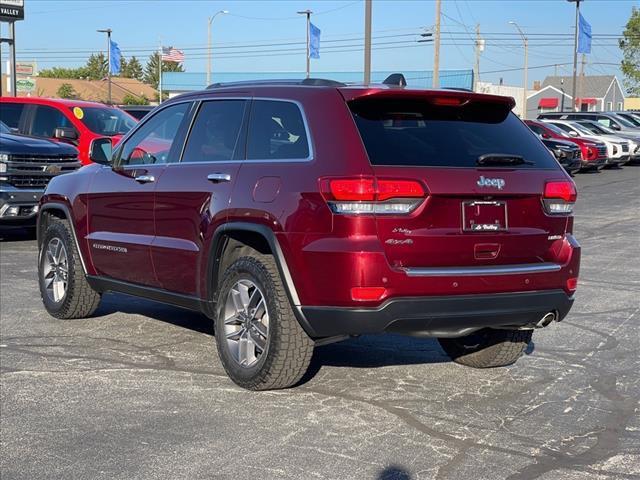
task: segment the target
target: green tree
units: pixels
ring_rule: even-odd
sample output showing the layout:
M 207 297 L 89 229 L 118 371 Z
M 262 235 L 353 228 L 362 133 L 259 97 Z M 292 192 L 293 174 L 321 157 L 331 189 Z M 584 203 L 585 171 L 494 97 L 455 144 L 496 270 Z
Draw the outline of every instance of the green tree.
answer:
M 149 103 L 149 99 L 145 96 L 144 95 L 140 96 L 139 97 L 131 94 L 127 94 L 123 97 L 122 102 L 122 104 L 127 105 L 148 105 Z
M 106 57 L 104 53 L 101 52 L 97 54 L 91 54 L 89 58 L 85 67 L 87 72 L 87 77 L 92 80 L 99 80 L 104 78 L 107 76 L 108 66 L 108 62 Z
M 73 68 L 53 67 L 49 69 L 44 69 L 39 71 L 38 76 L 46 78 L 52 78 L 75 79 L 85 79 L 88 75 L 87 71 L 85 67 Z
M 619 45 L 623 53 L 623 58 L 621 64 L 621 69 L 624 76 L 624 83 L 628 94 L 636 96 L 640 95 L 640 9 L 634 6 L 630 17 L 623 34 L 623 38 L 619 40 Z
M 73 99 L 77 97 L 77 93 L 71 84 L 67 83 L 62 83 L 64 84 L 61 84 L 57 91 L 58 98 Z
M 159 68 L 158 67 L 159 56 L 157 52 L 154 52 L 149 58 L 145 67 L 144 76 L 144 82 L 157 88 L 159 79 L 158 72 Z M 184 70 L 182 64 L 174 62 L 162 62 L 162 72 L 183 72 Z
M 127 60 L 123 57 L 121 61 L 121 69 L 120 76 L 126 78 L 130 78 L 142 81 L 145 73 L 142 65 L 138 59 L 134 56 L 132 56 L 131 59 Z

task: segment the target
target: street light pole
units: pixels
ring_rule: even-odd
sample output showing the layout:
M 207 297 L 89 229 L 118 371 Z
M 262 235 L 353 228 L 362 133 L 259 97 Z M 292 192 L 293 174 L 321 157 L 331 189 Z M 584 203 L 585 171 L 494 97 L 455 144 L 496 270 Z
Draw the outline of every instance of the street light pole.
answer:
M 212 24 L 215 18 L 220 14 L 224 15 L 230 13 L 226 10 L 220 10 L 213 15 L 208 18 L 208 29 L 207 66 L 207 74 L 206 79 L 207 87 L 211 82 L 212 52 Z
M 111 75 L 111 39 L 110 41 L 112 31 L 109 27 L 109 29 L 100 29 L 96 32 L 103 33 L 107 33 L 107 70 L 108 92 L 108 104 L 112 103 Z
M 372 0 L 365 0 L 365 28 L 364 51 L 364 84 L 367 85 L 371 82 L 371 38 L 372 16 Z
M 307 26 L 306 35 L 306 78 L 310 78 L 310 17 L 313 12 L 309 9 L 302 11 L 298 11 L 297 13 L 302 15 L 306 15 Z
M 434 64 L 432 82 L 432 88 L 439 88 L 439 66 L 440 52 L 441 22 L 441 0 L 436 0 L 436 8 L 435 29 L 434 60 Z
M 522 119 L 525 120 L 527 115 L 527 97 L 528 75 L 528 39 L 519 26 L 515 21 L 508 22 L 518 30 L 523 40 L 524 46 L 524 70 L 522 106 Z

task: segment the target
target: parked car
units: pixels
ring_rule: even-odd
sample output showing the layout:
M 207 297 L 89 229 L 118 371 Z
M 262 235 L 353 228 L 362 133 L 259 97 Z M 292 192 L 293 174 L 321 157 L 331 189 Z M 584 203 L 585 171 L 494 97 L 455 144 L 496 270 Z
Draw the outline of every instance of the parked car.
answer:
M 607 159 L 607 147 L 603 142 L 576 137 L 572 137 L 567 133 L 554 125 L 547 122 L 529 120 L 525 120 L 525 124 L 535 133 L 546 139 L 559 139 L 572 142 L 576 144 L 581 148 L 582 156 L 582 170 L 591 170 L 595 169 L 600 170 L 605 166 Z
M 0 122 L 0 226 L 35 226 L 39 201 L 50 179 L 60 174 L 69 172 L 79 168 L 78 153 L 74 147 L 56 142 L 14 134 L 4 123 Z
M 607 137 L 616 137 L 625 139 L 629 144 L 630 161 L 633 163 L 640 161 L 640 140 L 637 136 L 621 132 L 616 132 L 601 124 L 593 121 L 581 121 L 577 123 L 591 132 L 596 135 Z
M 591 120 L 603 124 L 603 125 L 616 131 L 629 131 L 637 134 L 640 130 L 632 123 L 625 119 L 610 112 L 549 112 L 538 115 L 538 119 L 570 120 L 574 121 L 587 120 Z
M 156 107 L 149 105 L 124 105 L 119 107 L 138 120 L 140 120 L 144 117 Z
M 616 116 L 621 117 L 629 122 L 635 126 L 635 127 L 640 129 L 640 114 L 636 112 L 625 111 L 623 112 L 610 112 L 615 114 Z
M 94 139 L 106 136 L 111 137 L 115 143 L 137 123 L 134 118 L 116 107 L 104 105 L 100 103 L 63 99 L 54 99 L 34 97 L 0 97 L 0 120 L 11 128 L 15 128 L 21 134 L 50 139 L 68 143 L 78 148 L 80 161 L 84 164 L 89 163 L 89 150 Z
M 108 139 L 93 143 L 92 159 L 112 166 L 92 165 L 52 181 L 40 204 L 38 241 L 41 252 L 56 248 L 65 254 L 52 259 L 41 253 L 39 262 L 40 291 L 47 312 L 60 319 L 91 316 L 105 291 L 119 291 L 204 312 L 214 320 L 218 352 L 226 372 L 239 386 L 257 390 L 289 387 L 300 380 L 310 362 L 314 346 L 365 334 L 391 332 L 438 338 L 445 351 L 458 363 L 476 367 L 496 367 L 516 362 L 531 339 L 533 330 L 563 319 L 573 304 L 579 271 L 580 247 L 572 234 L 576 185 L 534 134 L 512 112 L 514 99 L 459 91 L 357 86 L 317 80 L 231 84 L 183 95 L 164 102 L 123 138 L 110 156 Z M 55 265 L 65 261 L 70 274 L 62 277 Z M 158 138 L 166 143 L 160 152 Z
M 604 136 L 595 134 L 588 129 L 582 126 L 578 122 L 562 120 L 544 120 L 545 123 L 549 123 L 564 131 L 572 137 L 581 137 L 590 140 L 597 140 L 603 142 L 607 147 L 607 158 L 606 167 L 617 167 L 626 164 L 630 159 L 630 145 L 628 141 L 619 137 Z
M 582 155 L 580 147 L 574 143 L 564 140 L 549 138 L 541 138 L 541 139 L 544 144 L 553 154 L 558 161 L 568 173 L 572 175 L 580 170 L 582 166 Z

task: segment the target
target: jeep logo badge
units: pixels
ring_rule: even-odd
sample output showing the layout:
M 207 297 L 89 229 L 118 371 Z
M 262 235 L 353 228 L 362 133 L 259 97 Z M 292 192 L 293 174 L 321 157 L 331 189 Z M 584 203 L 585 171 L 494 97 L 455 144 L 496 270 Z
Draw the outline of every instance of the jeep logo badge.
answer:
M 476 184 L 480 187 L 490 187 L 497 188 L 501 191 L 505 185 L 504 179 L 500 178 L 486 178 L 482 175 Z

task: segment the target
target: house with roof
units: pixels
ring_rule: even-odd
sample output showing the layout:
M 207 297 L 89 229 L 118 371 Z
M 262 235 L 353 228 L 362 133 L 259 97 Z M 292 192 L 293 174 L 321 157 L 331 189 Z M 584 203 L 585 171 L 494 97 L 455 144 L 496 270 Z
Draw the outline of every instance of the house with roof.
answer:
M 532 92 L 527 98 L 527 118 L 534 119 L 541 113 L 563 111 L 600 111 L 623 110 L 625 98 L 624 92 L 619 81 L 615 75 L 607 75 L 587 76 L 578 76 L 577 83 L 577 100 L 573 99 L 571 94 L 573 76 L 552 76 L 546 77 L 539 90 Z

